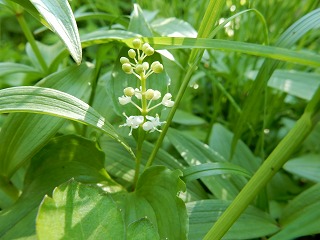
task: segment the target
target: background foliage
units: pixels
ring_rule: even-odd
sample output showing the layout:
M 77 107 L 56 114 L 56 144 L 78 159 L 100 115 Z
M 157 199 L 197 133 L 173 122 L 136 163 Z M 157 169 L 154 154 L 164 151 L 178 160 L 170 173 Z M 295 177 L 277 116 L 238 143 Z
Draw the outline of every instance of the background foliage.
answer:
M 320 89 L 320 10 L 318 1 L 309 0 L 301 1 L 231 1 L 126 1 L 92 0 L 74 1 L 0 0 L 0 210 L 0 239 L 211 239 L 273 239 L 295 239 L 303 236 L 314 237 L 320 233 L 320 127 L 319 123 Z M 158 51 L 149 61 L 160 61 L 164 66 L 164 73 L 150 77 L 150 86 L 165 92 L 170 91 L 176 103 L 172 110 L 165 108 L 158 112 L 167 123 L 162 132 L 148 133 L 142 146 L 140 163 L 136 158 L 140 148 L 137 130 L 128 138 L 128 129 L 118 127 L 126 120 L 122 114 L 125 108 L 117 103 L 124 87 L 131 86 L 133 80 L 122 71 L 119 59 L 126 54 L 136 36 L 149 43 Z

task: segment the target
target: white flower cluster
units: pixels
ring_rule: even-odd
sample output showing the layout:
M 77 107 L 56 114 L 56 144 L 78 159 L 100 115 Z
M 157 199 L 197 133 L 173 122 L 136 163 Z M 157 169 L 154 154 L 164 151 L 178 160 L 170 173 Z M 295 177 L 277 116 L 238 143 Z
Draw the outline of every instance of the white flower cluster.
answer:
M 155 61 L 150 65 L 145 59 L 145 58 L 154 54 L 154 49 L 147 43 L 142 44 L 141 39 L 134 39 L 132 43 L 134 48 L 129 50 L 128 53 L 129 58 L 121 56 L 120 61 L 122 65 L 122 70 L 126 73 L 135 75 L 140 80 L 141 84 L 140 88 L 127 87 L 123 90 L 124 95 L 118 98 L 120 104 L 123 105 L 130 103 L 136 107 L 142 114 L 138 116 L 128 116 L 124 113 L 126 120 L 125 124 L 120 125 L 120 127 L 127 126 L 131 128 L 129 135 L 131 135 L 133 129 L 137 129 L 141 126 L 143 130 L 148 132 L 159 131 L 158 127 L 159 127 L 166 122 L 161 122 L 157 113 L 155 117 L 147 115 L 147 113 L 159 106 L 172 107 L 175 102 L 171 100 L 172 96 L 169 92 L 163 96 L 161 101 L 153 105 L 152 102 L 161 99 L 161 92 L 153 89 L 146 89 L 146 81 L 149 76 L 154 73 L 161 73 L 163 70 L 163 65 L 159 61 Z M 141 106 L 140 106 L 132 100 L 133 96 L 141 102 Z M 128 59 L 132 59 L 133 63 Z

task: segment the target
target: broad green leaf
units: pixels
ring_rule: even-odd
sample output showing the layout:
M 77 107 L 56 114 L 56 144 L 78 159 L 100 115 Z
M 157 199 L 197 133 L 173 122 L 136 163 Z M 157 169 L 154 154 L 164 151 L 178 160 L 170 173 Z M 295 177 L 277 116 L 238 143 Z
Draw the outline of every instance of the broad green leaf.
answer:
M 22 64 L 16 63 L 2 62 L 4 63 L 0 63 L 0 76 L 2 76 L 15 73 L 30 73 L 39 74 L 39 71 L 36 69 L 29 66 Z
M 15 113 L 9 115 L 2 127 L 0 134 L 0 155 L 2 156 L 0 160 L 0 174 L 9 177 L 23 164 L 29 159 L 43 146 L 48 142 L 51 137 L 55 135 L 55 134 L 65 121 L 64 119 L 43 115 L 38 115 L 26 113 Z M 79 66 L 75 66 L 69 67 L 61 71 L 48 76 L 40 81 L 37 85 L 38 86 L 56 89 L 63 91 L 81 99 L 85 100 L 87 96 L 86 95 L 90 90 L 89 83 L 93 75 L 93 66 L 88 64 L 82 64 Z
M 294 174 L 298 175 L 300 177 L 316 182 L 320 182 L 320 155 L 318 154 L 310 154 L 306 155 L 303 155 L 299 157 L 290 160 L 284 164 L 283 168 L 287 171 Z
M 286 206 L 280 219 L 280 225 L 282 230 L 275 235 L 268 239 L 272 240 L 286 240 L 295 239 L 302 236 L 311 235 L 320 233 L 320 184 L 318 183 L 302 193 L 296 197 Z
M 121 143 L 122 145 L 132 153 L 129 146 L 124 143 L 111 124 L 102 116 L 86 103 L 71 95 L 57 90 L 46 88 L 31 86 L 27 87 L 16 87 L 0 90 L 0 112 L 28 112 L 51 115 L 76 121 L 90 126 L 100 130 Z
M 246 210 L 240 217 L 236 223 L 232 226 L 223 239 L 228 239 L 232 240 L 239 239 L 243 239 L 260 238 L 276 232 L 279 228 L 274 220 L 267 214 L 256 208 L 250 205 Z M 215 200 L 204 200 L 200 201 L 192 202 L 186 204 L 189 217 L 189 239 L 195 240 L 202 239 L 211 227 L 225 210 L 230 203 L 229 201 Z
M 147 217 L 157 230 L 161 239 L 187 239 L 187 226 L 188 222 L 186 210 L 184 202 L 176 194 L 181 191 L 185 191 L 185 185 L 181 179 L 178 177 L 182 175 L 181 170 L 176 170 L 172 171 L 163 166 L 152 166 L 143 172 L 138 181 L 135 191 L 126 195 L 120 195 L 116 198 L 120 201 L 125 212 L 125 221 L 127 225 L 139 219 Z
M 127 239 L 130 240 L 140 240 L 145 239 L 160 240 L 159 234 L 158 234 L 153 225 L 147 218 L 142 218 L 135 222 L 134 222 L 128 226 L 127 235 Z
M 46 197 L 41 205 L 37 221 L 37 230 L 39 239 L 54 239 L 55 236 L 82 239 L 100 239 L 103 233 L 105 238 L 112 239 L 123 238 L 127 235 L 128 239 L 138 239 L 138 237 L 148 236 L 152 239 L 174 239 L 186 239 L 187 233 L 187 217 L 185 205 L 182 200 L 177 197 L 177 193 L 185 188 L 184 183 L 179 179 L 180 171 L 171 171 L 162 166 L 148 168 L 141 176 L 138 182 L 136 190 L 132 193 L 106 194 L 99 189 L 79 184 L 73 181 L 59 187 L 53 192 L 53 199 Z
M 134 32 L 142 35 L 145 36 L 151 37 L 152 36 L 152 32 L 149 25 L 144 17 L 142 10 L 138 4 L 134 4 L 133 6 L 133 10 L 130 17 L 130 22 L 128 27 L 128 31 Z
M 70 6 L 67 0 L 52 1 L 30 0 L 30 1 L 39 12 L 43 18 L 47 21 L 51 28 L 60 38 L 64 43 L 69 51 L 71 55 L 77 64 L 80 64 L 82 59 L 82 50 L 77 26 Z
M 86 239 L 90 240 L 101 239 L 125 239 L 125 229 L 123 226 L 123 219 L 121 211 L 111 197 L 103 192 L 100 188 L 92 186 L 87 186 L 74 181 L 70 181 L 55 189 L 51 198 L 46 195 L 42 202 L 37 217 L 36 224 L 37 238 L 40 239 L 52 240 L 57 239 Z
M 262 159 L 257 158 L 251 151 L 248 146 L 243 143 L 242 141 L 238 141 L 238 142 L 233 155 L 232 158 L 230 153 L 233 136 L 232 132 L 226 129 L 223 125 L 219 124 L 214 124 L 211 133 L 209 141 L 209 145 L 213 150 L 217 152 L 232 163 L 240 166 L 244 168 L 250 172 L 250 173 L 254 173 L 259 167 Z
M 24 237 L 35 234 L 35 220 L 38 207 L 45 194 L 50 194 L 55 187 L 72 178 L 85 183 L 98 183 L 111 191 L 117 191 L 122 189 L 110 179 L 104 168 L 104 153 L 98 149 L 94 142 L 75 136 L 61 136 L 53 139 L 33 157 L 25 178 L 25 185 L 22 194 L 16 203 L 9 208 L 4 210 L 0 214 L 0 239 L 15 239 L 20 237 Z
M 188 165 L 191 166 L 199 165 L 208 163 L 221 162 L 226 162 L 227 160 L 218 152 L 209 147 L 209 146 L 190 136 L 185 134 L 183 134 L 179 131 L 174 129 L 169 129 L 167 136 L 172 144 L 178 151 Z M 217 197 L 223 199 L 233 199 L 239 192 L 246 182 L 246 178 L 238 176 L 227 175 L 223 176 L 210 176 L 202 177 L 201 180 L 210 191 Z
M 151 26 L 154 31 L 158 33 L 162 36 L 175 37 L 188 37 L 193 38 L 197 37 L 197 33 L 196 31 L 189 23 L 179 19 L 175 18 L 167 18 L 163 19 L 158 19 L 152 22 Z
M 303 99 L 310 100 L 318 87 L 320 83 L 320 75 L 316 73 L 305 72 L 289 70 L 276 70 L 273 74 L 268 82 L 268 86 L 279 90 L 285 92 L 289 94 Z M 255 72 L 248 73 L 248 77 L 254 79 L 256 74 Z
M 49 72 L 53 72 L 57 70 L 57 64 L 52 64 L 59 54 L 61 52 L 65 49 L 61 42 L 51 45 L 47 45 L 40 42 L 36 42 L 36 44 L 46 64 L 49 68 Z M 42 69 L 41 65 L 38 58 L 34 52 L 29 42 L 26 45 L 26 52 L 30 61 L 34 64 L 33 65 L 39 69 Z M 61 62 L 58 63 L 61 64 Z
M 320 75 L 315 73 L 292 71 L 278 70 L 274 72 L 271 78 L 268 82 L 268 86 L 278 89 L 287 93 L 291 95 L 299 97 L 310 101 L 312 97 L 320 84 Z
M 225 163 L 218 162 L 220 163 L 206 163 L 199 165 L 192 166 L 185 169 L 183 169 L 183 175 L 182 179 L 186 182 L 201 178 L 203 177 L 217 175 L 232 174 L 241 175 L 250 178 L 251 176 L 246 170 L 236 165 L 230 163 L 224 162 Z
M 193 114 L 179 109 L 177 109 L 177 110 L 172 121 L 176 123 L 182 124 L 185 125 L 201 125 L 206 123 L 206 121 L 204 119 Z M 161 118 L 165 120 L 168 113 L 168 111 L 162 111 Z

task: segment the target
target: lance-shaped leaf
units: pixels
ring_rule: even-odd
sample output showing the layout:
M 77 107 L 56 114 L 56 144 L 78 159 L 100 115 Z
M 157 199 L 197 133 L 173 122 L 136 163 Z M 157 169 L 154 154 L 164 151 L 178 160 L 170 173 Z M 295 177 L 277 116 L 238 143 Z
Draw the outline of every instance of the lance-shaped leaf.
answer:
M 9 177 L 23 164 L 29 159 L 54 136 L 65 120 L 63 119 L 45 115 L 40 115 L 25 113 L 14 113 L 9 115 L 2 127 L 0 134 L 0 153 L 1 157 L 0 162 L 0 173 L 4 176 Z M 90 82 L 93 76 L 93 66 L 88 64 L 82 64 L 78 66 L 72 66 L 48 76 L 40 81 L 37 85 L 38 86 L 56 89 L 70 94 L 85 101 L 86 93 L 90 92 L 90 87 L 88 83 Z
M 42 1 L 44 0 L 30 0 L 33 5 L 47 22 L 51 28 L 60 38 L 64 43 L 68 49 L 71 55 L 78 65 L 81 63 L 82 55 L 82 50 L 77 26 L 70 6 L 67 0 L 52 1 L 50 0 Z
M 57 90 L 46 88 L 31 86 L 26 87 L 16 87 L 0 90 L 0 112 L 28 112 L 46 114 L 77 121 L 90 126 L 101 130 L 108 135 L 118 141 L 127 149 L 131 151 L 129 146 L 123 142 L 116 132 L 111 124 L 102 116 L 86 103 L 71 95 Z

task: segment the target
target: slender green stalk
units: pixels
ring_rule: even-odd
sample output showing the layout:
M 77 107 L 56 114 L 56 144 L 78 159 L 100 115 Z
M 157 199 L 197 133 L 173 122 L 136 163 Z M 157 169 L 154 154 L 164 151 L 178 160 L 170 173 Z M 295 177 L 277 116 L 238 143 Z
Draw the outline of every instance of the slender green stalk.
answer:
M 156 155 L 162 143 L 172 121 L 174 115 L 188 86 L 190 80 L 193 73 L 197 68 L 203 54 L 204 50 L 194 49 L 191 52 L 189 59 L 189 65 L 187 69 L 186 74 L 182 82 L 181 86 L 175 99 L 175 103 L 170 112 L 166 120 L 166 122 L 152 152 L 150 155 L 148 160 L 146 164 L 146 169 L 152 165 Z M 204 17 L 201 23 L 198 34 L 198 38 L 204 38 L 209 36 L 214 26 L 214 24 L 218 19 L 220 15 L 221 10 L 224 5 L 226 0 L 210 0 Z
M 18 21 L 25 35 L 33 50 L 42 68 L 43 72 L 47 72 L 48 68 L 48 67 L 37 45 L 33 35 L 30 30 L 28 26 L 22 13 L 18 12 L 16 15 Z
M 19 190 L 14 187 L 5 177 L 1 176 L 0 177 L 0 187 L 1 191 L 2 191 L 13 200 L 11 201 L 14 202 L 18 199 L 19 195 Z
M 142 156 L 142 146 L 144 139 L 145 135 L 145 131 L 141 128 L 143 127 L 139 127 L 138 135 L 137 148 L 136 156 L 135 173 L 134 177 L 133 188 L 135 188 L 140 174 L 140 168 Z M 141 113 L 144 118 L 146 117 L 147 113 L 147 101 L 146 97 L 144 93 L 146 92 L 146 80 L 147 80 L 143 72 L 141 75 L 140 73 L 141 87 L 141 106 L 142 110 Z
M 226 210 L 217 221 L 204 238 L 204 240 L 209 240 L 213 239 L 217 240 L 222 238 L 237 219 L 265 186 L 288 159 L 292 153 L 304 140 L 309 134 L 319 119 L 320 103 L 320 87 L 313 98 L 309 103 L 304 113 L 294 126 L 269 156 L 245 186 Z

